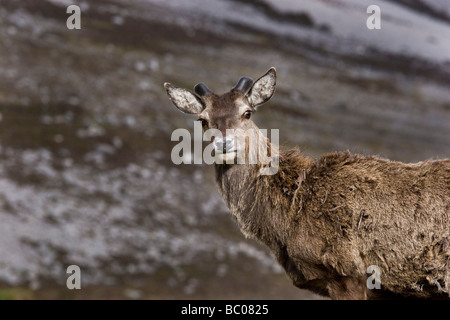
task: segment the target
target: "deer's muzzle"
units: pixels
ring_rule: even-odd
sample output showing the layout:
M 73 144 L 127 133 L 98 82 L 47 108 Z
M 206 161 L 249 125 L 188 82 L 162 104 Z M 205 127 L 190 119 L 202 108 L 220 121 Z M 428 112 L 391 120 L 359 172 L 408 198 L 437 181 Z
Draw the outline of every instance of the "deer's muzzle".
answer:
M 229 153 L 235 151 L 234 148 L 234 139 L 229 137 L 225 137 L 224 139 L 219 138 L 214 140 L 214 144 L 215 150 L 217 153 L 224 153 L 222 154 Z

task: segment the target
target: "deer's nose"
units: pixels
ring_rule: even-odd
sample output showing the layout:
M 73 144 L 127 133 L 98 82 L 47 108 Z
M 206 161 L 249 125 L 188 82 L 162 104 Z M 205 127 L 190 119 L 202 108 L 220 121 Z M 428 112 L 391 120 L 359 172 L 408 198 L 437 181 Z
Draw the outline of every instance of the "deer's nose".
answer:
M 215 150 L 222 153 L 226 153 L 231 151 L 234 147 L 234 139 L 232 138 L 227 137 L 223 139 L 215 139 L 214 144 Z

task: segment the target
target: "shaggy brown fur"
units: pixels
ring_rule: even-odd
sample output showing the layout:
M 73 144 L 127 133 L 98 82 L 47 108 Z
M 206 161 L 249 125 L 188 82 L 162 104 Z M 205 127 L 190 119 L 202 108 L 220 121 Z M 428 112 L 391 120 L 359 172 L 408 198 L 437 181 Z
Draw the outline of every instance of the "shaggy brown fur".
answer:
M 450 159 L 407 164 L 391 161 L 373 156 L 366 157 L 345 152 L 328 154 L 315 161 L 302 155 L 296 150 L 280 152 L 276 146 L 269 145 L 272 155 L 279 158 L 279 167 L 276 175 L 260 175 L 264 164 L 216 164 L 216 180 L 222 196 L 245 235 L 259 240 L 270 248 L 295 285 L 335 299 L 368 299 L 401 297 L 428 298 L 449 298 L 450 288 Z M 203 83 L 196 86 L 197 95 L 166 83 L 165 87 L 173 103 L 183 112 L 199 115 L 205 129 L 215 128 L 225 133 L 227 129 L 255 130 L 256 141 L 262 142 L 266 140 L 248 115 L 272 96 L 275 88 L 276 73 L 273 67 L 252 85 L 253 81 L 243 77 L 234 89 L 221 96 L 213 94 Z M 367 268 L 374 265 L 380 269 L 381 289 L 367 289 Z
M 374 157 L 365 157 L 344 152 L 326 155 L 317 161 L 304 157 L 297 151 L 281 152 L 279 173 L 273 176 L 258 176 L 259 166 L 234 166 L 216 165 L 217 181 L 220 191 L 244 234 L 260 240 L 271 249 L 295 285 L 335 299 L 358 299 L 391 297 L 448 298 L 450 275 L 450 160 L 428 161 L 415 164 L 405 164 Z M 381 289 L 366 290 L 367 268 L 372 264 L 381 268 Z

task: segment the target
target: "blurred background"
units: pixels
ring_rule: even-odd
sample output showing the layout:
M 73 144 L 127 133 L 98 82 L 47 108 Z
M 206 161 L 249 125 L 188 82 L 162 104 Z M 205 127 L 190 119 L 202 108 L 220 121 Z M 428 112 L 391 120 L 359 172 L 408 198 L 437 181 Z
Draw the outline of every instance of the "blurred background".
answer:
M 194 117 L 182 114 L 170 103 L 163 88 L 164 81 L 187 89 L 202 81 L 217 93 L 227 92 L 242 75 L 257 78 L 274 65 L 278 72 L 278 89 L 271 101 L 259 109 L 254 119 L 260 128 L 280 129 L 280 144 L 287 146 L 298 145 L 306 155 L 317 157 L 323 153 L 346 149 L 363 154 L 375 154 L 395 160 L 411 162 L 450 156 L 450 2 L 443 0 L 353 0 L 261 0 L 257 1 L 241 0 L 97 0 L 93 1 L 57 0 L 0 0 L 0 299 L 179 299 L 315 299 L 320 297 L 295 288 L 265 247 L 241 235 L 215 187 L 213 167 L 204 165 L 174 165 L 170 160 L 172 130 L 183 127 L 192 132 Z M 81 30 L 68 30 L 66 8 L 73 3 L 81 7 Z M 367 6 L 377 4 L 381 10 L 381 30 L 367 30 Z M 66 268 L 74 264 L 81 268 L 81 290 L 68 290 Z

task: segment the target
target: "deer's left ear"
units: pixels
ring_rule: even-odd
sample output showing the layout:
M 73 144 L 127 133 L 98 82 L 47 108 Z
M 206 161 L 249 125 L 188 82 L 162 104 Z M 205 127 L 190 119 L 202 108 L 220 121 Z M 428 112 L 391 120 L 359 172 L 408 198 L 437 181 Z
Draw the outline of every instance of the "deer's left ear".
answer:
M 178 109 L 185 113 L 192 114 L 198 114 L 202 112 L 204 108 L 204 106 L 199 97 L 190 91 L 185 89 L 175 87 L 169 83 L 165 83 L 164 86 L 170 99 Z
M 257 80 L 255 82 L 247 95 L 247 98 L 252 107 L 257 107 L 268 101 L 271 98 L 275 91 L 276 81 L 276 69 L 273 67 L 268 70 L 269 71 Z

